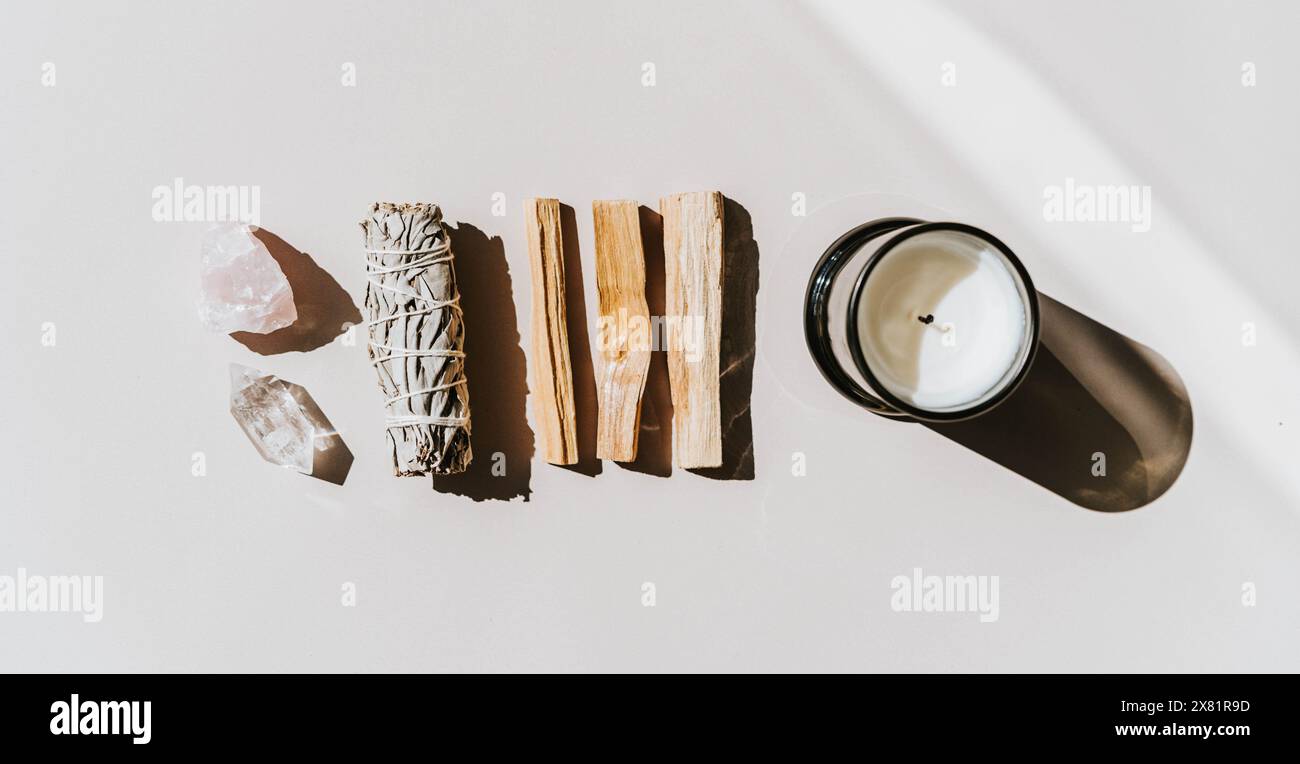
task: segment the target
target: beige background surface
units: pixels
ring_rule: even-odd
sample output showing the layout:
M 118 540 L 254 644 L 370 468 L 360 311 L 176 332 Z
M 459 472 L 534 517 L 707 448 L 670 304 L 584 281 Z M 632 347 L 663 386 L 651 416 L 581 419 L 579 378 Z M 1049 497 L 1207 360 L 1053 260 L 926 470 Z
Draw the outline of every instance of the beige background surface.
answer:
M 0 573 L 104 575 L 104 620 L 87 625 L 74 615 L 0 613 L 0 671 L 192 671 L 644 670 L 1161 671 L 1299 670 L 1300 490 L 1295 226 L 1300 10 L 1283 1 L 1262 3 L 504 3 L 34 3 L 9 5 L 0 24 L 0 250 L 3 254 L 0 406 Z M 750 211 L 760 255 L 759 338 L 752 402 L 756 479 L 720 482 L 680 471 L 661 479 L 607 464 L 595 478 L 533 462 L 529 503 L 480 502 L 432 491 L 428 480 L 390 478 L 381 443 L 383 407 L 361 345 L 263 357 L 199 326 L 194 309 L 201 224 L 153 222 L 151 190 L 178 177 L 199 185 L 260 185 L 263 225 L 326 269 L 359 303 L 365 282 L 356 224 L 370 200 L 437 200 L 450 220 L 501 238 L 520 332 L 526 339 L 529 294 L 520 205 L 527 195 L 555 196 L 576 208 L 589 311 L 595 308 L 590 201 L 715 187 Z M 1018 251 L 1043 291 L 1160 352 L 1180 371 L 1196 409 L 1196 435 L 1184 475 L 1157 503 L 1118 516 L 1088 512 L 926 430 L 878 420 L 837 399 L 812 369 L 798 331 L 800 291 L 817 254 L 805 227 L 867 215 L 912 201 L 993 231 Z M 280 471 L 262 462 L 228 415 L 226 365 L 235 360 L 303 384 L 342 432 L 356 459 L 343 487 Z M 1151 185 L 1153 230 L 1043 221 L 1043 187 L 1070 177 L 1082 183 Z M 1000 576 L 1000 618 L 892 612 L 889 580 L 918 566 L 928 573 Z M 356 584 L 357 607 L 340 606 L 343 583 Z M 807 194 L 808 216 L 791 215 L 793 193 Z M 1257 86 L 1242 87 L 1242 62 L 1256 64 Z M 343 63 L 356 64 L 356 87 L 340 86 Z M 792 476 L 792 453 L 806 454 L 807 477 Z M 1258 344 L 1242 346 L 1242 323 L 1256 324 Z M 642 583 L 656 585 L 656 607 L 642 607 Z M 56 64 L 56 86 L 41 86 L 43 63 Z M 642 86 L 642 63 L 656 64 L 656 86 Z M 207 476 L 191 475 L 193 453 L 205 453 Z M 1244 582 L 1256 584 L 1257 606 L 1241 604 Z M 57 345 L 41 345 L 44 323 L 57 326 Z M 491 215 L 495 192 L 506 195 L 506 216 Z M 944 63 L 955 64 L 956 87 L 941 84 Z

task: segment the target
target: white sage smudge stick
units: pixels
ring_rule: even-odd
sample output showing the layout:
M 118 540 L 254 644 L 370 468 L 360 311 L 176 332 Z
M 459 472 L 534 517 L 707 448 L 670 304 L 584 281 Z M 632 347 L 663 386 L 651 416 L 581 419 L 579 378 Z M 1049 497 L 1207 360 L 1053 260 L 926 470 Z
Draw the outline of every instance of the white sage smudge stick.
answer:
M 470 440 L 470 411 L 463 355 L 464 329 L 450 243 L 439 206 L 427 203 L 409 204 L 375 203 L 361 225 L 366 256 L 369 354 L 386 400 L 387 437 L 396 476 L 463 473 L 472 459 Z

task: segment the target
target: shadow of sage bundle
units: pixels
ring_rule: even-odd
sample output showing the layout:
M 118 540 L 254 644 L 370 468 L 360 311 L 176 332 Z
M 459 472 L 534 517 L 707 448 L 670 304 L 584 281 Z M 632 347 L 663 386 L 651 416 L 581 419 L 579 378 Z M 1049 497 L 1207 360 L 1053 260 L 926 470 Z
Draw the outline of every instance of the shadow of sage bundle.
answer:
M 368 351 L 386 401 L 387 436 L 396 476 L 463 473 L 471 461 L 469 401 L 464 366 L 464 329 L 449 237 L 438 205 L 424 203 L 412 204 L 374 203 L 362 226 L 367 266 L 366 304 L 369 334 Z

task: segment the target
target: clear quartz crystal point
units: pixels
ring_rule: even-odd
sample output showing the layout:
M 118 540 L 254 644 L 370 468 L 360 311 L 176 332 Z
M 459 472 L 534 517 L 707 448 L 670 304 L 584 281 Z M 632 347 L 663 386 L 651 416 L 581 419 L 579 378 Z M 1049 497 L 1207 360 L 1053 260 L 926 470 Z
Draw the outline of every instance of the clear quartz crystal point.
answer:
M 268 333 L 293 324 L 297 319 L 292 289 L 284 273 L 261 240 L 253 235 L 253 228 L 241 223 L 228 222 L 215 225 L 204 234 L 201 247 L 199 316 L 210 330 L 226 333 L 241 331 Z
M 316 429 L 312 421 L 292 393 L 289 385 L 277 377 L 237 364 L 230 364 L 231 384 L 230 408 L 232 415 L 266 461 L 308 475 L 312 474 Z

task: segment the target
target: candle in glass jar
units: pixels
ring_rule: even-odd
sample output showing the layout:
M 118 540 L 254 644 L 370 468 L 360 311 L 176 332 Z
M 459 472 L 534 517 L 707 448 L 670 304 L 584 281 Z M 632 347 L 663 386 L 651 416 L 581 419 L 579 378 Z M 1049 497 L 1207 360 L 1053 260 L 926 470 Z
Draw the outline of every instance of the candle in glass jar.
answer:
M 1030 297 L 1022 279 L 1005 254 L 981 238 L 959 230 L 938 229 L 919 232 L 900 241 L 879 255 L 864 273 L 856 294 L 856 338 L 861 362 L 877 386 L 915 409 L 942 414 L 977 408 L 1009 386 L 1028 357 Z

